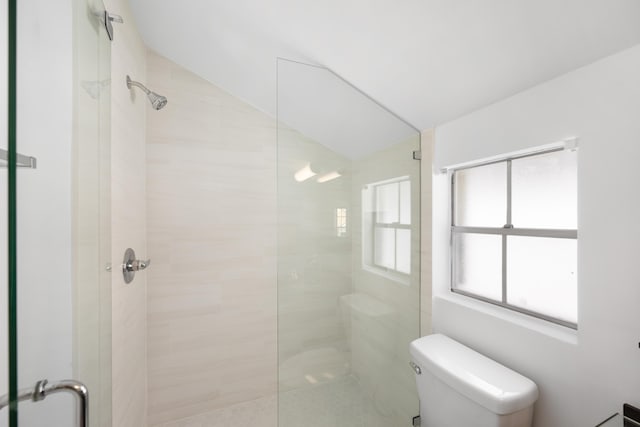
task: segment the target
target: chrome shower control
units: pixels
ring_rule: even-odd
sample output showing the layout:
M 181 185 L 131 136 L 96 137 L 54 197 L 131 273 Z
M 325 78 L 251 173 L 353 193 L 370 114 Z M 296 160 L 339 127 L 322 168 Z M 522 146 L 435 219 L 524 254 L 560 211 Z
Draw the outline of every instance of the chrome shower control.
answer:
M 124 280 L 127 284 L 133 281 L 136 272 L 142 270 L 146 269 L 150 264 L 152 260 L 140 260 L 136 259 L 135 251 L 129 247 L 125 252 L 122 268 L 123 272 Z

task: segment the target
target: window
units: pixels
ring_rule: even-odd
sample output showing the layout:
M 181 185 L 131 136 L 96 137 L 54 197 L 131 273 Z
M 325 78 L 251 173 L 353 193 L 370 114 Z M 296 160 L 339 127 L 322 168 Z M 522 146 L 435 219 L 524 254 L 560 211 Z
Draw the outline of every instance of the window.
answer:
M 499 305 L 570 327 L 577 328 L 577 150 L 558 150 L 518 157 L 454 170 L 452 174 L 452 215 L 451 219 L 452 245 L 452 291 Z
M 408 276 L 411 272 L 411 185 L 409 177 L 401 177 L 367 185 L 363 191 L 363 264 L 367 270 L 388 276 L 393 279 L 408 284 Z
M 347 232 L 347 208 L 335 208 L 335 220 L 336 234 L 338 237 L 342 237 L 346 236 Z

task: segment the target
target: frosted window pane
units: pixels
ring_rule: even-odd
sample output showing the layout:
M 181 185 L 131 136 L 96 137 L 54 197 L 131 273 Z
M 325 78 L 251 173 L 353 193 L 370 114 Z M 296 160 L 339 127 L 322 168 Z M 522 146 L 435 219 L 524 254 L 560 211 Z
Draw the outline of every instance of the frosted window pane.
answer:
M 519 159 L 512 161 L 512 222 L 516 228 L 560 228 L 577 229 L 577 151 L 564 150 L 556 152 Z
M 395 229 L 389 228 L 377 228 L 375 230 L 375 239 L 374 262 L 376 265 L 392 269 L 395 268 Z
M 391 183 L 389 184 L 380 185 L 376 187 L 376 200 L 377 222 L 387 224 L 399 222 L 399 187 L 398 183 Z
M 403 273 L 410 274 L 411 270 L 411 234 L 410 230 L 402 229 L 398 229 L 396 234 L 397 238 L 396 243 L 397 247 L 396 260 L 396 270 Z
M 577 323 L 577 241 L 573 239 L 562 239 L 527 237 L 517 237 L 509 236 L 507 242 L 507 276 L 509 285 L 507 301 L 510 304 L 571 322 Z
M 502 237 L 494 235 L 470 234 L 455 234 L 454 247 L 454 257 L 456 261 L 454 267 L 454 287 L 478 295 L 498 301 L 502 300 Z
M 462 170 L 455 172 L 455 225 L 468 226 L 501 227 L 506 223 L 507 211 L 507 170 L 505 161 L 497 164 L 488 165 Z
M 400 224 L 411 224 L 411 188 L 410 181 L 404 181 L 400 183 Z

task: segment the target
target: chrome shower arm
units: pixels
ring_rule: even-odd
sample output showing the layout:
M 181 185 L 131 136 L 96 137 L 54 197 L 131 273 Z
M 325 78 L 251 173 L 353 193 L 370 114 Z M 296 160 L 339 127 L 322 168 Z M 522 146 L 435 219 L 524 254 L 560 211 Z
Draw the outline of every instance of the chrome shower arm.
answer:
M 141 89 L 148 95 L 152 92 L 148 89 L 142 84 L 136 81 L 133 81 L 127 74 L 126 79 L 127 88 L 131 89 L 132 86 L 135 86 Z
M 128 89 L 130 89 L 134 86 L 140 88 L 147 96 L 152 105 L 155 110 L 159 110 L 165 107 L 168 102 L 166 97 L 158 94 L 148 89 L 142 84 L 138 82 L 132 80 L 128 74 L 126 77 L 126 84 Z

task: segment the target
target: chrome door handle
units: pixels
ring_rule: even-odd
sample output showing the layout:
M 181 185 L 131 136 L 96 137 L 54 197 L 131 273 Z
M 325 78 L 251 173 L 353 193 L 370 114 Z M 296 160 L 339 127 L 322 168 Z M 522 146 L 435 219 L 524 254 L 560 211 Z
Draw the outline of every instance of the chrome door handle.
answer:
M 76 396 L 77 414 L 76 425 L 79 427 L 88 427 L 89 423 L 89 395 L 88 388 L 80 382 L 73 380 L 63 380 L 50 385 L 46 379 L 37 382 L 34 388 L 31 388 L 19 390 L 17 398 L 18 402 L 28 400 L 35 402 L 44 400 L 48 395 L 63 392 L 70 392 Z M 0 410 L 9 404 L 8 395 L 0 396 Z

